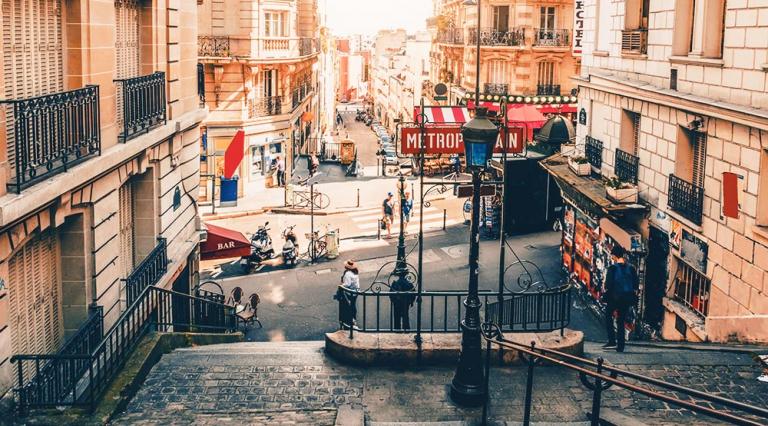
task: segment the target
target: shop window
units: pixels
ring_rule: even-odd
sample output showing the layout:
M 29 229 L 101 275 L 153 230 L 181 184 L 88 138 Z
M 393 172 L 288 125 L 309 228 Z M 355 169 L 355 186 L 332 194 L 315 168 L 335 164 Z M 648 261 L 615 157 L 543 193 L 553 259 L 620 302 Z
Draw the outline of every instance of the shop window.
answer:
M 677 0 L 675 4 L 675 29 L 673 41 L 673 55 L 682 56 L 689 56 L 705 58 L 721 58 L 724 26 L 724 0 Z
M 674 280 L 674 292 L 673 296 L 675 300 L 688 307 L 698 315 L 702 317 L 706 317 L 708 313 L 711 283 L 707 277 L 680 259 L 676 259 L 678 268 Z
M 757 223 L 759 226 L 768 227 L 768 149 L 762 149 L 760 152 L 761 160 L 758 187 L 758 194 Z

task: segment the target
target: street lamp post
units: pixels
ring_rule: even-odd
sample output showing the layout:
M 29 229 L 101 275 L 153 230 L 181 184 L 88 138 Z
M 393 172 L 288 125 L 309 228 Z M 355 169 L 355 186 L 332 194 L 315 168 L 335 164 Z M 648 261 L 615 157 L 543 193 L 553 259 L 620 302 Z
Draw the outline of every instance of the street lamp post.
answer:
M 405 181 L 405 177 L 401 172 L 400 174 L 397 185 L 400 204 L 399 205 L 400 226 L 397 250 L 397 262 L 396 267 L 393 273 L 399 280 L 406 279 L 408 271 L 406 260 L 405 231 L 403 206 L 405 201 L 405 193 L 404 193 L 406 186 Z

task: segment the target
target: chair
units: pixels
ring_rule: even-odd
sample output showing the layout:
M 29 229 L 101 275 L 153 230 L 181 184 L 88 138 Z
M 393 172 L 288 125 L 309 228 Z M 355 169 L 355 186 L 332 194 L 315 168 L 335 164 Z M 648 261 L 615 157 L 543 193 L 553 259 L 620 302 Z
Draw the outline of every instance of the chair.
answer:
M 241 305 L 242 299 L 244 293 L 241 287 L 235 287 L 231 292 L 227 304 L 233 306 Z
M 247 327 L 248 324 L 258 323 L 259 328 L 264 328 L 258 317 L 257 313 L 258 305 L 260 302 L 260 298 L 257 293 L 252 293 L 249 297 L 249 302 L 245 306 L 245 308 L 240 312 L 236 314 L 238 321 L 242 321 L 244 327 Z

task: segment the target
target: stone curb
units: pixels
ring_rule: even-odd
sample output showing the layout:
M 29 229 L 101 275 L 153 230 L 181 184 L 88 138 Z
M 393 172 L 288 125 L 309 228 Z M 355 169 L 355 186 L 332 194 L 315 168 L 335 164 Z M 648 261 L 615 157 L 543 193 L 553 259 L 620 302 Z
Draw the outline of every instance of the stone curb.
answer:
M 626 345 L 630 346 L 680 350 L 699 351 L 720 352 L 740 354 L 763 354 L 768 353 L 768 346 L 750 345 L 743 345 L 729 346 L 713 344 L 690 343 L 684 342 L 676 342 L 672 341 L 668 342 L 636 341 L 628 341 Z

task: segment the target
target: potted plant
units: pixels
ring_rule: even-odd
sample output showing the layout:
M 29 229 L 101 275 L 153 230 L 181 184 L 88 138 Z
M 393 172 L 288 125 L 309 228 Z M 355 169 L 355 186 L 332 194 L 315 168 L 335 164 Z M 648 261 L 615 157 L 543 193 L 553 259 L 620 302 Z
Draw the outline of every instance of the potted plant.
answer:
M 621 181 L 618 177 L 614 176 L 608 179 L 605 179 L 605 183 L 607 198 L 616 203 L 630 204 L 638 202 L 638 187 L 628 182 Z
M 587 158 L 579 155 L 576 155 L 568 157 L 568 163 L 570 168 L 576 175 L 581 176 L 587 176 L 591 174 L 591 166 Z

